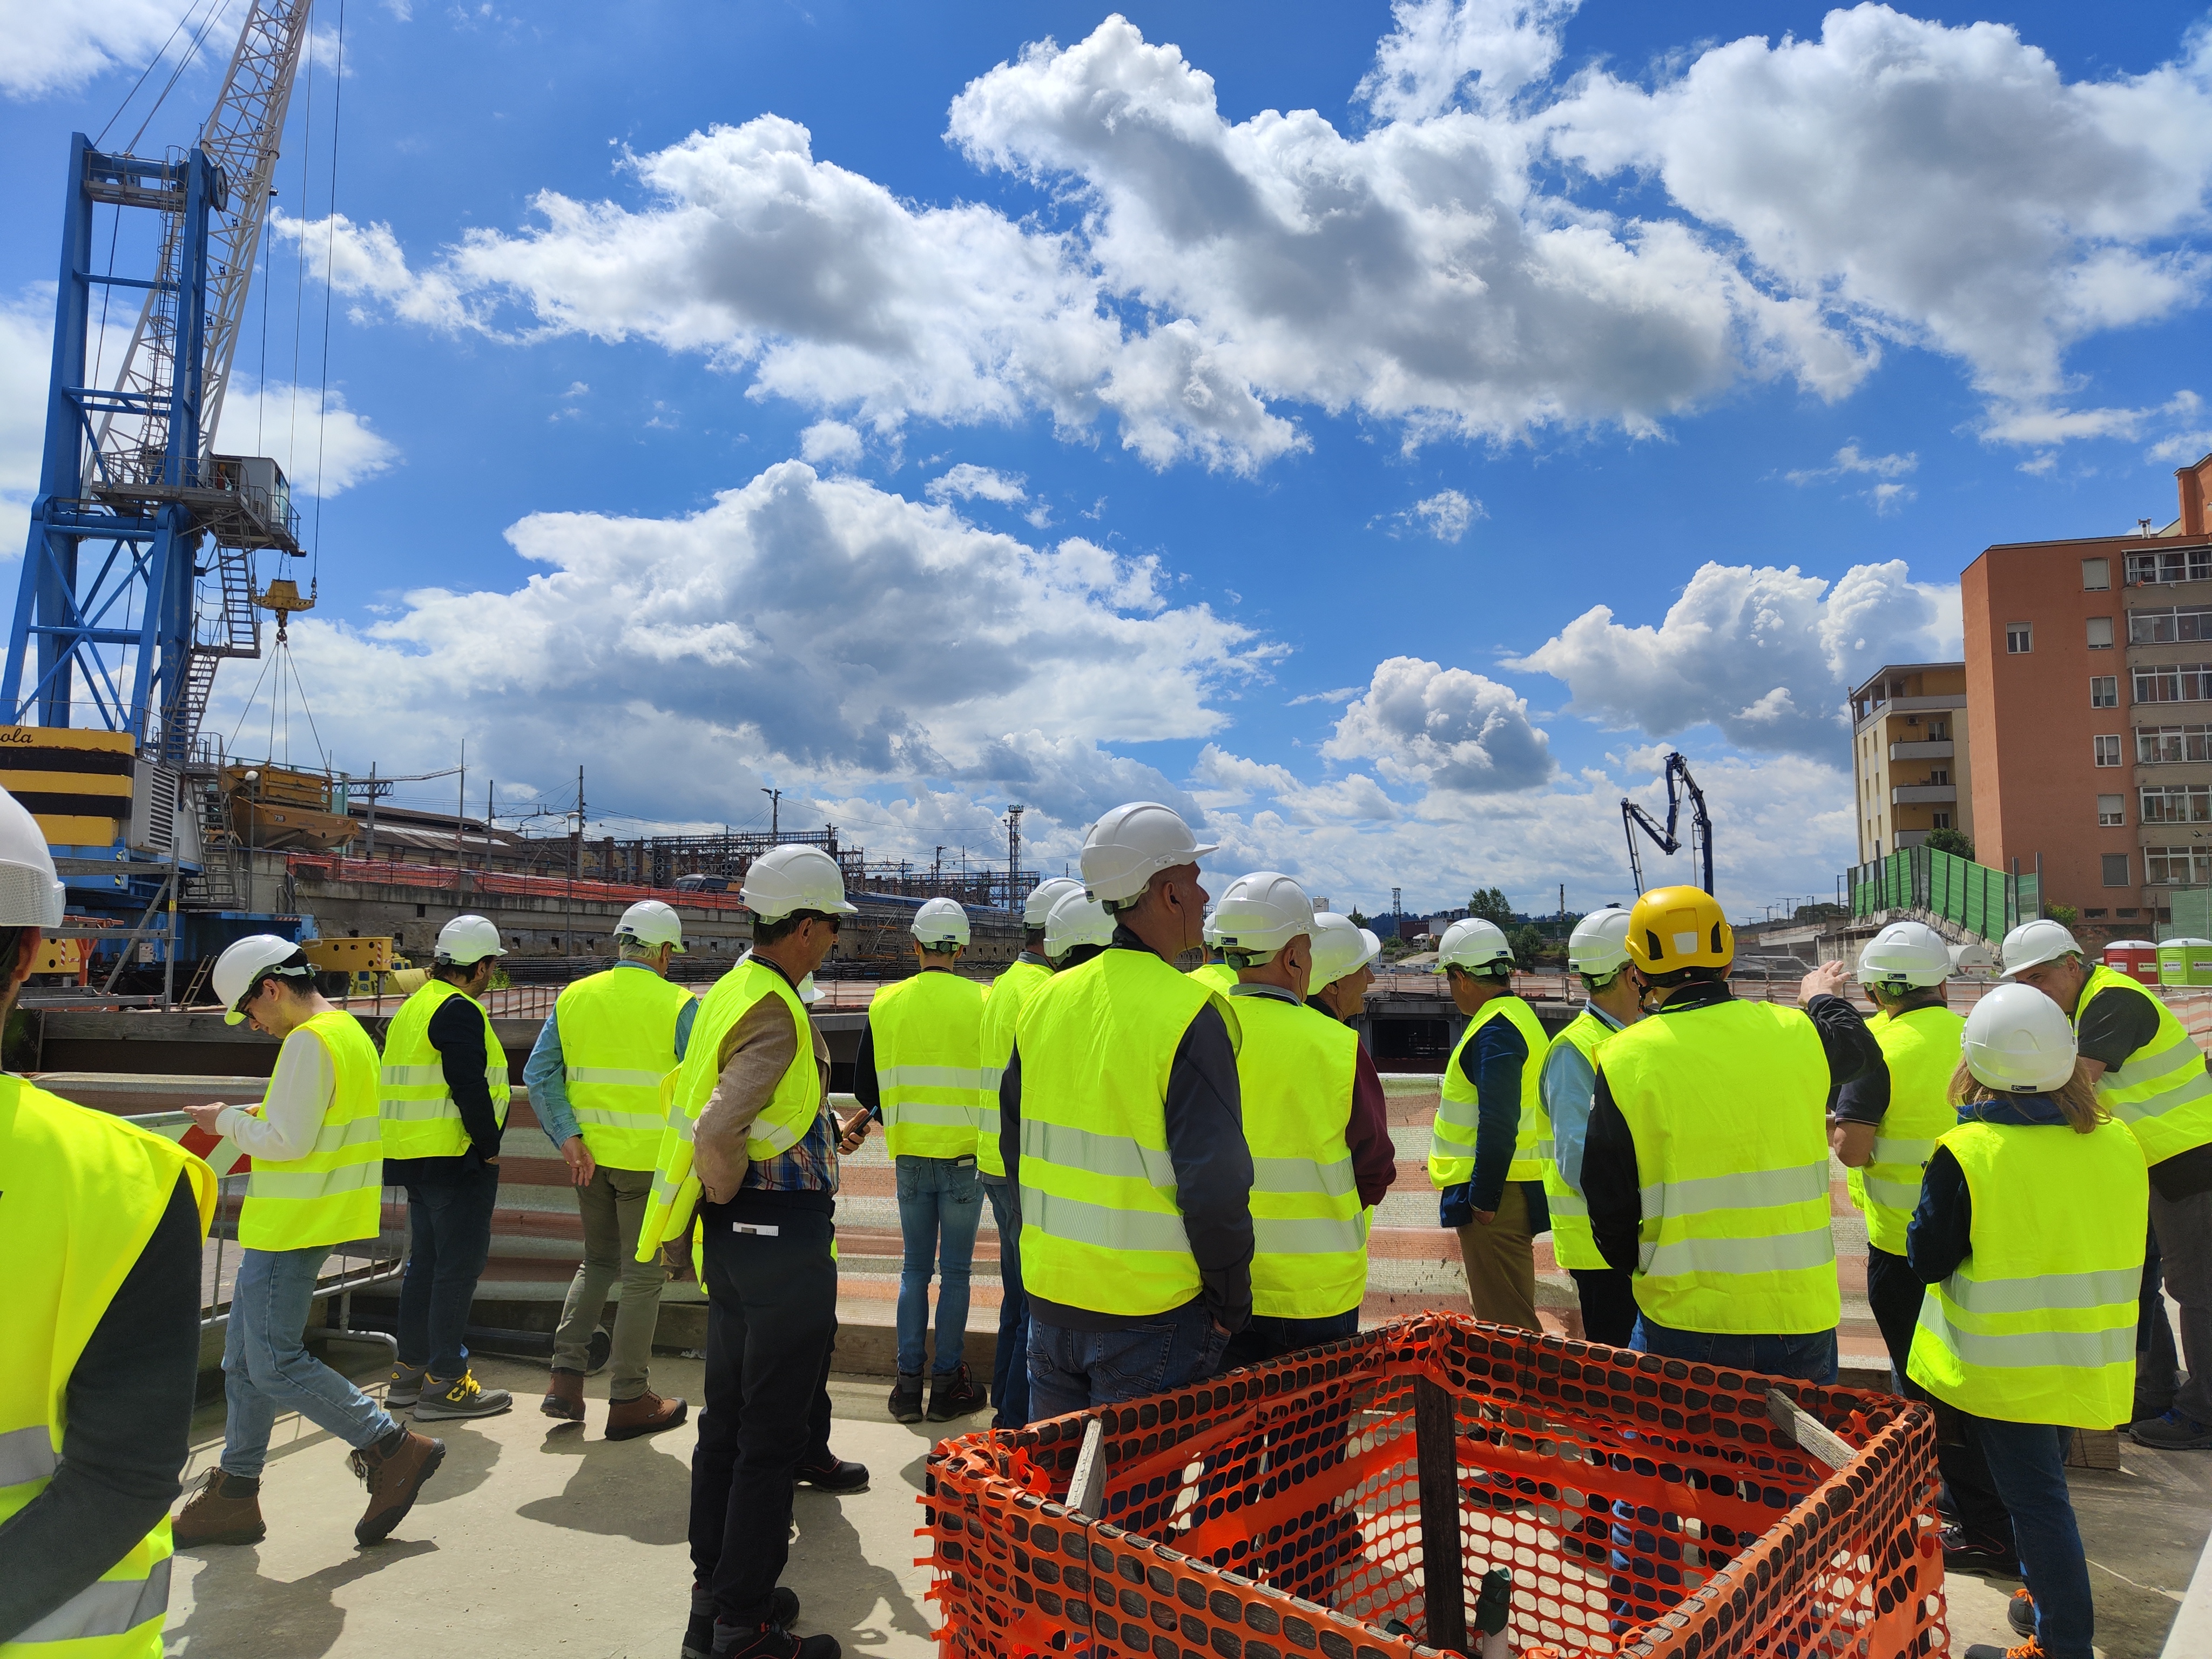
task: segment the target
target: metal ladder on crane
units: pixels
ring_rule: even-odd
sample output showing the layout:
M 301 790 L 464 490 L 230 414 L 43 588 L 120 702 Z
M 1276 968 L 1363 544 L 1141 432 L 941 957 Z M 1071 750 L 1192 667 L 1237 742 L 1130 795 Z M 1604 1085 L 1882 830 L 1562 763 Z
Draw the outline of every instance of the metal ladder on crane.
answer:
M 253 580 L 249 556 L 240 550 L 221 550 L 217 559 L 221 609 L 194 640 L 178 696 L 163 726 L 161 757 L 173 763 L 181 763 L 195 745 L 219 664 L 228 659 L 258 659 L 261 653 L 258 617 L 253 601 Z

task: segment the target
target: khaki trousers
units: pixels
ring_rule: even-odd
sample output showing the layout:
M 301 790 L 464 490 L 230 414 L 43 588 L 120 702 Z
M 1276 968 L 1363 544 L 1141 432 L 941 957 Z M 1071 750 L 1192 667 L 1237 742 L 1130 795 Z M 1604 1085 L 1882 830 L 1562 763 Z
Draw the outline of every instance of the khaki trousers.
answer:
M 1456 1230 L 1474 1315 L 1481 1321 L 1540 1331 L 1535 1308 L 1535 1277 L 1527 1197 L 1522 1182 L 1507 1182 L 1492 1220 L 1486 1225 L 1477 1220 Z
M 634 1260 L 653 1179 L 651 1172 L 623 1170 L 599 1165 L 589 1185 L 575 1189 L 582 1224 L 583 1258 L 569 1289 L 556 1334 L 553 1364 L 580 1372 L 587 1368 L 589 1340 L 609 1295 L 618 1279 L 623 1288 L 611 1334 L 608 1399 L 616 1401 L 635 1399 L 646 1391 L 659 1297 L 668 1273 L 658 1257 L 643 1264 Z

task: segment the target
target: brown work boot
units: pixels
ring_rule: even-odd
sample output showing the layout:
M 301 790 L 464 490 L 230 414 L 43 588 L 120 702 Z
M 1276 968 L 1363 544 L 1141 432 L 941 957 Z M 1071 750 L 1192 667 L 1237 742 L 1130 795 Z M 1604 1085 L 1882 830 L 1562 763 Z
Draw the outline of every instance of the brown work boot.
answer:
M 653 1433 L 680 1425 L 686 1419 L 689 1405 L 681 1398 L 664 1399 L 649 1389 L 630 1400 L 610 1402 L 605 1437 L 610 1440 L 623 1440 Z
M 583 1372 L 556 1367 L 551 1370 L 547 1391 L 541 1401 L 541 1411 L 549 1417 L 581 1422 L 586 1417 Z
M 446 1454 L 445 1442 L 397 1427 L 383 1442 L 350 1453 L 348 1465 L 363 1481 L 369 1493 L 368 1504 L 355 1530 L 357 1542 L 365 1546 L 383 1540 L 407 1514 L 422 1486 L 436 1470 Z
M 173 1546 L 182 1550 L 213 1545 L 243 1545 L 258 1542 L 265 1536 L 266 1528 L 258 1506 L 258 1480 L 248 1483 L 224 1474 L 219 1468 L 208 1471 L 199 1489 L 193 1493 L 173 1521 Z

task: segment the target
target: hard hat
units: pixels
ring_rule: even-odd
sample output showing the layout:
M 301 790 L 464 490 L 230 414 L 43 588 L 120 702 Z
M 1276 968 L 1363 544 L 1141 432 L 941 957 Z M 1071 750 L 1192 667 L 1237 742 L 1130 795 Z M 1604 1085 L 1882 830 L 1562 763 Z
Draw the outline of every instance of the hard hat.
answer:
M 841 872 L 835 860 L 816 847 L 783 844 L 770 850 L 750 863 L 740 888 L 740 902 L 760 920 L 775 922 L 800 910 L 839 915 L 855 913 L 856 907 L 847 902 Z
M 1480 918 L 1466 918 L 1450 924 L 1440 943 L 1434 972 L 1441 974 L 1452 966 L 1482 974 L 1501 962 L 1510 969 L 1513 960 L 1510 945 L 1501 929 L 1494 923 Z
M 971 934 L 969 921 L 963 907 L 950 898 L 939 897 L 929 899 L 921 906 L 909 931 L 926 951 L 939 951 L 969 944 Z
M 1717 898 L 1694 886 L 1679 885 L 1650 890 L 1639 897 L 1632 910 L 1626 946 L 1631 961 L 1645 974 L 1665 974 L 1686 967 L 1726 968 L 1733 959 L 1733 935 Z
M 1362 927 L 1359 931 L 1368 953 L 1368 959 L 1370 963 L 1381 955 L 1382 943 L 1378 936 L 1370 928 Z
M 264 933 L 246 936 L 229 945 L 220 955 L 211 974 L 213 988 L 224 1010 L 225 1023 L 240 1024 L 246 1017 L 239 1007 L 266 971 L 282 967 L 301 953 L 298 943 Z M 287 975 L 292 977 L 312 977 L 312 969 L 300 968 Z
M 1925 988 L 1941 985 L 1950 976 L 1954 964 L 1950 949 L 1942 937 L 1924 924 L 1909 921 L 1887 924 L 1863 947 L 1856 974 L 1862 984 Z
M 1025 929 L 1037 930 L 1044 927 L 1051 910 L 1060 897 L 1069 891 L 1082 890 L 1083 882 L 1064 876 L 1048 878 L 1038 883 L 1030 891 L 1024 903 L 1024 926 Z
M 1631 911 L 1616 905 L 1610 905 L 1584 915 L 1573 927 L 1568 944 L 1567 957 L 1570 967 L 1577 973 L 1592 980 L 1601 980 L 1619 971 L 1630 959 L 1626 943 L 1631 924 Z
M 471 966 L 488 957 L 504 957 L 507 952 L 501 948 L 497 926 L 483 916 L 471 914 L 455 917 L 441 928 L 435 942 L 434 957 L 437 961 L 459 966 Z
M 1044 949 L 1048 957 L 1057 959 L 1079 945 L 1090 945 L 1103 947 L 1111 943 L 1115 925 L 1101 903 L 1088 897 L 1080 888 L 1062 895 L 1054 904 L 1045 925 Z
M 2053 1000 L 2029 986 L 2001 983 L 1984 994 L 1967 1014 L 1963 1034 L 1963 1057 L 1973 1077 L 1989 1087 L 2007 1093 L 2045 1093 L 2063 1086 L 2074 1075 L 2078 1049 L 2071 1020 Z
M 0 927 L 55 928 L 64 925 L 66 890 L 57 878 L 51 853 L 33 816 L 10 794 L 0 788 Z
M 671 906 L 659 901 L 647 899 L 635 902 L 623 912 L 615 929 L 616 937 L 629 936 L 647 945 L 667 945 L 677 953 L 684 953 L 681 918 Z
M 1240 876 L 1225 889 L 1215 913 L 1216 940 L 1224 951 L 1252 957 L 1255 963 L 1273 956 L 1301 935 L 1310 937 L 1314 930 L 1314 911 L 1307 895 L 1292 878 L 1276 872 L 1261 871 Z
M 1194 863 L 1218 849 L 1215 845 L 1199 845 L 1187 823 L 1172 808 L 1153 802 L 1135 802 L 1115 807 L 1091 827 L 1079 858 L 1085 887 L 1091 896 L 1105 902 L 1138 898 L 1158 872 Z
M 1379 943 L 1373 935 L 1354 925 L 1348 918 L 1334 912 L 1316 912 L 1312 938 L 1313 965 L 1309 988 L 1310 994 L 1358 971 L 1379 952 Z
M 824 994 L 818 986 L 812 974 L 809 974 L 802 979 L 795 988 L 795 991 L 802 1004 L 811 1005 L 820 1000 Z
M 1218 902 L 1206 910 L 1202 921 L 1201 933 L 1202 942 L 1208 951 L 1218 948 Z
M 2066 927 L 2053 920 L 2039 919 L 2021 924 L 2007 933 L 2002 945 L 2002 978 L 2008 978 L 2022 970 L 2072 955 L 2081 955 L 2081 947 Z

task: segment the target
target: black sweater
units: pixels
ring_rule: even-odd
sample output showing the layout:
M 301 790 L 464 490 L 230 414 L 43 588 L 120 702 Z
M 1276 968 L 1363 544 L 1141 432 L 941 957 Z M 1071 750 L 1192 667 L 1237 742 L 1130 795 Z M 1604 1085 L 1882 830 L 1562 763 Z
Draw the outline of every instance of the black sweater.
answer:
M 484 1044 L 485 1018 L 479 1006 L 464 996 L 447 997 L 431 1016 L 425 1032 L 440 1055 L 444 1080 L 453 1097 L 470 1141 L 467 1151 L 457 1157 L 385 1160 L 385 1184 L 399 1186 L 448 1181 L 461 1174 L 477 1170 L 500 1156 L 501 1130 L 489 1092 Z

